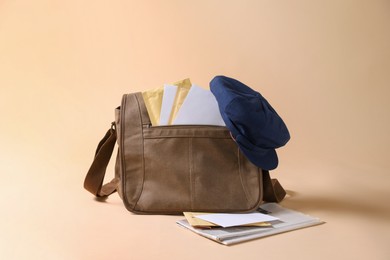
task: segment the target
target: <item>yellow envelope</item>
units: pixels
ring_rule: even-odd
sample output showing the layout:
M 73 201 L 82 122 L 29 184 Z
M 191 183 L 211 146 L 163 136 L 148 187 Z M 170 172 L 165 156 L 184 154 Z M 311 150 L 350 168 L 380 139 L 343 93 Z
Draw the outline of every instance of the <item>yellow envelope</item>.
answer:
M 206 214 L 206 213 L 188 212 L 183 212 L 184 216 L 191 226 L 201 228 L 215 227 L 218 226 L 210 222 L 197 218 L 196 217 L 196 216 L 204 214 Z
M 196 212 L 183 212 L 184 216 L 191 226 L 199 228 L 204 228 L 219 227 L 219 226 L 207 221 L 197 218 L 196 216 L 208 214 L 212 214 L 210 213 Z M 265 222 L 257 222 L 259 223 L 255 223 L 244 225 L 241 226 L 249 226 L 264 227 L 268 227 L 273 226 L 269 223 Z
M 143 97 L 151 122 L 152 125 L 158 125 L 159 123 L 160 114 L 162 102 L 163 93 L 164 89 L 162 86 L 161 88 L 159 88 L 142 92 Z
M 190 89 L 192 84 L 188 78 L 181 81 L 174 83 L 178 88 L 176 93 L 175 100 L 174 99 L 172 110 L 168 123 L 170 125 L 172 124 L 176 116 L 178 111 L 183 103 Z
M 143 97 L 151 122 L 153 126 L 159 125 L 160 116 L 161 110 L 164 87 L 159 88 L 150 90 L 142 92 Z M 185 79 L 171 84 L 179 87 L 175 99 L 174 106 L 172 110 L 171 119 L 173 114 L 177 112 L 178 108 L 175 110 L 178 105 L 180 107 L 186 96 L 191 86 L 190 79 Z

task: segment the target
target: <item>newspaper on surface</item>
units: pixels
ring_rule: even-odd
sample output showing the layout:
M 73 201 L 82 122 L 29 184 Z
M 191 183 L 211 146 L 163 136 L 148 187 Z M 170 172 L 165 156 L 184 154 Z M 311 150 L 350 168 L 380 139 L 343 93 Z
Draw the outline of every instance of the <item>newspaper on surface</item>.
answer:
M 324 223 L 323 221 L 300 212 L 285 208 L 276 203 L 267 203 L 260 206 L 261 212 L 266 212 L 270 215 L 278 218 L 279 220 L 271 222 L 272 226 L 270 227 L 233 227 L 223 228 L 201 229 L 192 227 L 186 220 L 181 220 L 177 221 L 177 224 L 194 232 L 200 235 L 222 244 L 226 245 L 230 245 L 254 239 L 268 236 L 302 228 L 316 225 Z

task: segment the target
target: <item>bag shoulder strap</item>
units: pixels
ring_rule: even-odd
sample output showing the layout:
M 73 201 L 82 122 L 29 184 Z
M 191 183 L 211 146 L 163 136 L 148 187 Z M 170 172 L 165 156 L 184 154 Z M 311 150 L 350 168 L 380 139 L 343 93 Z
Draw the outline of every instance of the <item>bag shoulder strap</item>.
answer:
M 109 162 L 115 145 L 116 139 L 116 133 L 113 122 L 112 127 L 107 132 L 101 141 L 100 141 L 96 150 L 94 159 L 90 168 L 85 178 L 84 183 L 84 188 L 93 194 L 97 197 L 106 197 L 115 192 L 119 179 L 115 178 L 107 184 L 103 185 L 104 178 L 106 171 L 107 166 Z
M 142 125 L 150 125 L 150 119 L 141 92 L 136 93 L 128 94 L 123 95 L 121 107 L 116 108 L 116 122 L 113 122 L 111 127 L 107 132 L 101 141 L 100 141 L 96 150 L 94 159 L 86 176 L 84 182 L 84 188 L 93 194 L 97 197 L 106 197 L 115 192 L 120 178 L 115 178 L 108 183 L 103 185 L 106 170 L 113 152 L 116 141 L 122 139 L 124 133 L 127 140 L 131 135 L 132 142 L 141 128 L 142 130 Z M 121 121 L 126 122 L 128 129 L 133 129 L 133 132 L 121 133 Z M 115 129 L 116 123 L 119 129 Z
M 267 202 L 281 202 L 284 198 L 286 196 L 286 192 L 277 179 L 271 179 L 270 176 L 269 171 L 265 170 L 262 170 L 263 182 L 263 189 L 264 193 L 263 196 L 263 200 Z

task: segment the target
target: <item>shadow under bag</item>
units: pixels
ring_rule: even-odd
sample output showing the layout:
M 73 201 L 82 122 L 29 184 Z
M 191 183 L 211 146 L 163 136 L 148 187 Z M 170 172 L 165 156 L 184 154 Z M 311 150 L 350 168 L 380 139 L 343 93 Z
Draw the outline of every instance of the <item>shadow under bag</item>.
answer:
M 228 129 L 222 126 L 186 125 L 152 126 L 141 93 L 124 94 L 121 106 L 115 110 L 115 122 L 98 145 L 93 162 L 85 178 L 84 187 L 97 197 L 106 197 L 117 191 L 129 211 L 139 214 L 181 214 L 186 211 L 209 212 L 248 212 L 255 211 L 264 201 L 273 202 L 280 202 L 286 194 L 284 190 L 276 179 L 271 180 L 268 171 L 260 169 L 249 161 L 242 153 L 232 138 Z M 118 151 L 115 167 L 115 178 L 110 182 L 103 185 L 104 176 L 116 142 L 118 143 Z

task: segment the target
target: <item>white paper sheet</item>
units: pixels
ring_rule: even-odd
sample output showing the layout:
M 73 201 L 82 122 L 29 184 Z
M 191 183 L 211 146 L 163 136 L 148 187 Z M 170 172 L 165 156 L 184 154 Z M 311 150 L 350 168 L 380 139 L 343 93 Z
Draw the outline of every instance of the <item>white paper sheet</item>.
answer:
M 164 90 L 162 102 L 160 117 L 160 125 L 168 125 L 172 110 L 178 87 L 173 85 L 165 84 L 164 85 Z
M 232 214 L 220 213 L 221 214 L 216 214 L 200 215 L 196 217 L 213 223 L 223 227 L 230 227 L 248 224 L 260 222 L 268 222 L 277 220 L 279 219 L 270 215 L 259 213 L 236 214 Z
M 213 125 L 226 126 L 221 116 L 219 109 L 218 104 L 214 96 L 211 91 L 207 90 L 193 84 L 177 115 L 172 124 L 181 125 Z

